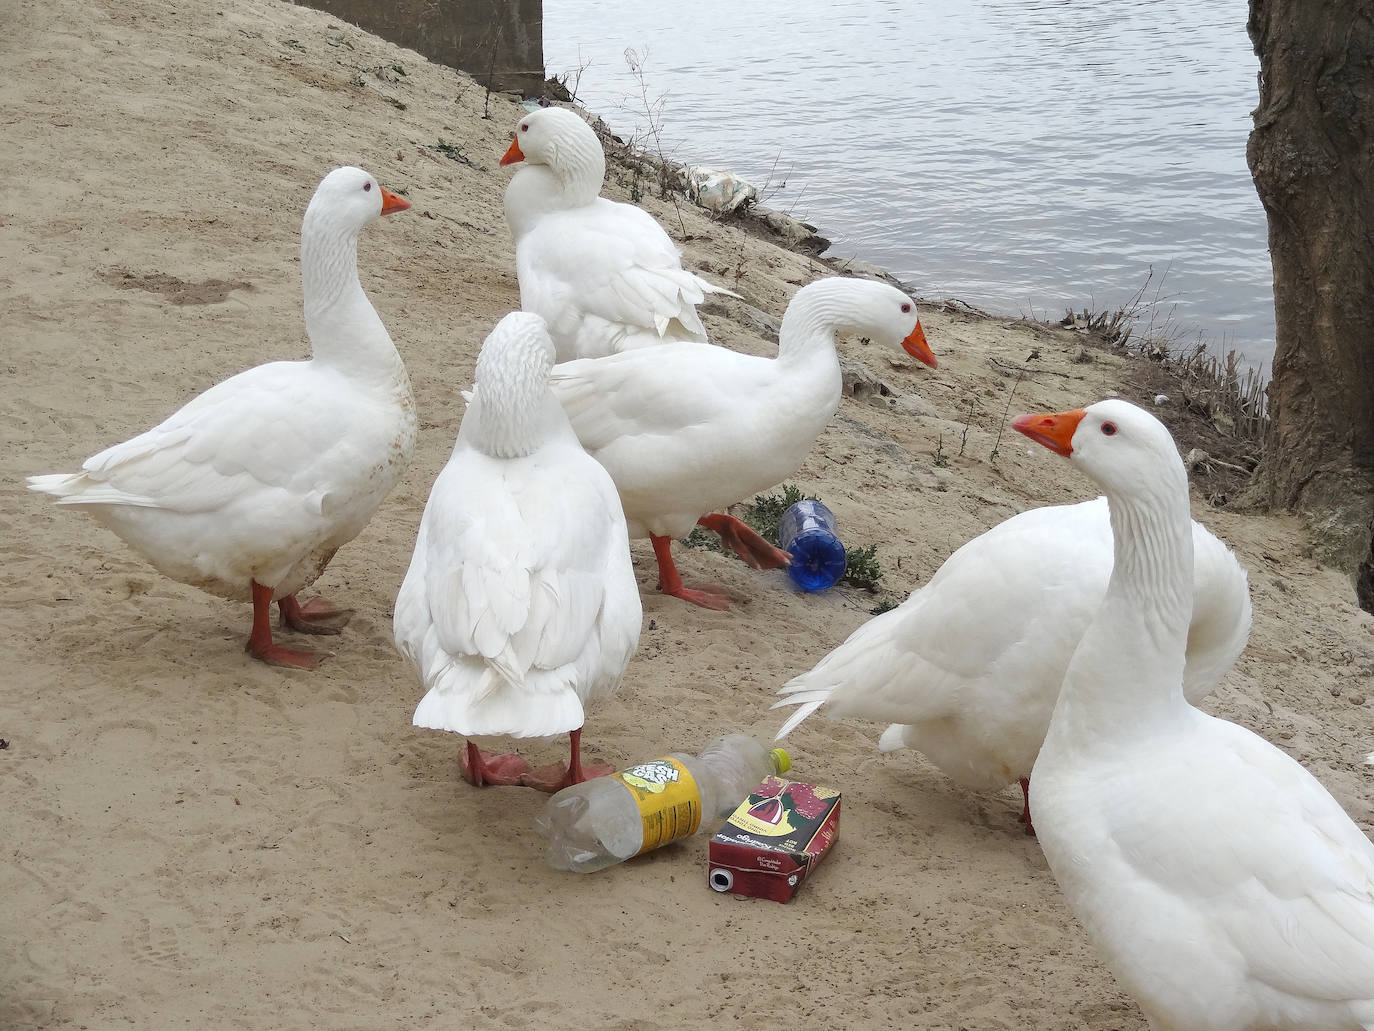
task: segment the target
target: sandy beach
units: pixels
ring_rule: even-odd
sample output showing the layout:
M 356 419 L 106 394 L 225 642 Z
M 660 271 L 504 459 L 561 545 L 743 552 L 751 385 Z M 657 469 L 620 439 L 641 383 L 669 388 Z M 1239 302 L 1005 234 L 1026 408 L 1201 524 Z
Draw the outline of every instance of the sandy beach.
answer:
M 835 851 L 789 906 L 709 891 L 705 834 L 587 878 L 547 870 L 531 822 L 546 797 L 525 789 L 472 789 L 458 774 L 459 738 L 410 726 L 420 688 L 392 646 L 391 612 L 431 483 L 451 451 L 481 339 L 519 301 L 499 162 L 520 104 L 322 13 L 270 0 L 17 0 L 0 13 L 0 93 L 8 203 L 0 216 L 0 294 L 5 330 L 0 498 L 7 668 L 0 696 L 0 791 L 5 859 L 0 865 L 0 1028 L 444 1028 L 509 1029 L 888 1028 L 1140 1031 L 1145 1027 L 1066 909 L 1035 840 L 1021 833 L 1019 791 L 968 793 L 913 753 L 878 754 L 879 725 L 811 718 L 789 739 L 796 778 L 842 788 L 845 808 Z M 847 399 L 792 482 L 830 504 L 848 544 L 876 544 L 883 589 L 798 594 L 782 571 L 759 573 L 719 553 L 677 547 L 683 578 L 726 587 L 734 610 L 711 612 L 659 595 L 649 542 L 631 545 L 644 601 L 644 631 L 620 692 L 589 712 L 586 753 L 616 765 L 690 749 L 731 730 L 772 738 L 784 715 L 768 710 L 777 688 L 840 643 L 883 597 L 904 599 L 960 544 L 1019 510 L 1094 496 L 1086 478 L 1005 428 L 1012 414 L 1077 407 L 1114 393 L 1152 408 L 1159 372 L 1060 329 L 980 315 L 934 297 L 920 311 L 939 369 L 851 337 L 839 349 L 889 390 Z M 250 610 L 164 579 L 95 521 L 24 489 L 25 475 L 75 470 L 87 456 L 149 427 L 214 383 L 260 362 L 305 356 L 297 248 L 301 217 L 319 178 L 338 164 L 361 164 L 414 206 L 362 233 L 361 281 L 408 365 L 422 425 L 414 462 L 366 531 L 338 554 L 316 589 L 358 611 L 318 673 L 269 668 L 243 653 Z M 1348 580 L 1311 559 L 1298 520 L 1212 506 L 1235 488 L 1205 473 L 1194 480 L 1194 516 L 1229 544 L 1249 571 L 1255 615 L 1250 645 L 1204 708 L 1253 729 L 1307 765 L 1367 833 L 1374 827 L 1374 617 L 1356 609 Z M 778 318 L 797 286 L 836 270 L 695 208 L 650 194 L 643 201 L 680 243 L 688 267 L 742 294 L 705 309 L 712 340 L 750 353 L 773 354 L 755 312 Z M 1153 409 L 1184 439 L 1217 455 L 1228 445 L 1172 400 Z M 562 756 L 562 740 L 521 747 L 537 763 Z M 623 171 L 611 170 L 606 195 L 629 199 Z

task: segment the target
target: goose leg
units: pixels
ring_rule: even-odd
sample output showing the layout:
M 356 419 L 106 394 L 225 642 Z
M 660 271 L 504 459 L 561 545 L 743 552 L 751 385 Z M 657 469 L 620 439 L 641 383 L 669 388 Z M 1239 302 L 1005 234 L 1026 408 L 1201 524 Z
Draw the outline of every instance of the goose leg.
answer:
M 570 760 L 566 767 L 561 763 L 536 768 L 527 773 L 521 780 L 525 785 L 548 793 L 553 793 L 568 786 L 613 773 L 614 767 L 597 763 L 582 764 L 580 753 L 581 728 L 570 732 Z
M 469 740 L 460 758 L 460 764 L 465 780 L 476 786 L 517 786 L 523 784 L 523 777 L 530 772 L 529 764 L 517 754 L 494 755 L 483 751 Z
M 718 534 L 723 544 L 731 549 L 747 564 L 753 568 L 762 570 L 782 567 L 791 563 L 791 557 L 787 552 L 775 547 L 745 523 L 731 515 L 711 513 L 698 520 L 698 524 Z
M 302 605 L 294 595 L 277 599 L 282 626 L 303 633 L 322 635 L 337 635 L 353 616 L 355 610 L 338 608 L 325 599 L 317 597 Z
M 253 625 L 245 650 L 258 659 L 272 665 L 312 670 L 318 667 L 324 657 L 314 652 L 285 648 L 274 643 L 271 630 L 270 611 L 273 598 L 273 589 L 251 581 L 253 605 Z
M 729 610 L 729 604 L 724 592 L 711 588 L 695 590 L 684 587 L 671 555 L 671 539 L 665 536 L 659 536 L 651 534 L 650 538 L 655 552 L 659 570 L 659 588 L 662 593 L 682 599 L 705 608 L 717 610 Z
M 1022 778 L 1018 781 L 1023 791 L 1024 805 L 1023 814 L 1018 818 L 1020 822 L 1024 824 L 1025 832 L 1028 836 L 1036 836 L 1031 817 L 1029 801 L 1029 778 Z

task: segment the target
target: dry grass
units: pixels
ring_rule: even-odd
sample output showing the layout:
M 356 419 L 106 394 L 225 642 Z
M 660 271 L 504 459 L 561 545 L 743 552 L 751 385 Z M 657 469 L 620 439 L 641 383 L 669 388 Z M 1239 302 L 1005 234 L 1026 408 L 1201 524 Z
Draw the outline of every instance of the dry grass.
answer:
M 1081 332 L 1106 345 L 1113 346 L 1162 364 L 1177 379 L 1184 404 L 1206 418 L 1221 432 L 1242 440 L 1262 441 L 1267 420 L 1267 382 L 1256 368 L 1248 366 L 1234 348 L 1220 354 L 1201 334 L 1188 346 L 1179 346 L 1185 332 L 1175 319 L 1176 307 L 1163 292 L 1167 268 L 1150 290 L 1155 275 L 1152 267 L 1143 283 L 1126 303 L 1114 310 L 1069 312 L 1058 325 Z

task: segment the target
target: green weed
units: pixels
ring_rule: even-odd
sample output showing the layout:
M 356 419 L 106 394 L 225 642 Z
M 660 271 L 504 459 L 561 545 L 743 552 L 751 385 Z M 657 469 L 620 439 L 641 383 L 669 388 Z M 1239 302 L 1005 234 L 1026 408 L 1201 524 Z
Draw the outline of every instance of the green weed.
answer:
M 874 591 L 883 575 L 876 557 L 876 545 L 866 545 L 868 546 L 846 549 L 846 569 L 843 581 Z
M 450 159 L 473 168 L 481 168 L 463 153 L 459 145 L 449 143 L 440 138 L 438 142 L 430 148 L 435 151 Z

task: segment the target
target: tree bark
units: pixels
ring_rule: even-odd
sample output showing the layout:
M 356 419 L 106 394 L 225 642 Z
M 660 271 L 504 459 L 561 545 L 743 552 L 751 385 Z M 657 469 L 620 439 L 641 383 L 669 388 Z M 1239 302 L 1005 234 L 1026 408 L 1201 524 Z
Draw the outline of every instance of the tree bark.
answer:
M 1318 556 L 1355 574 L 1361 605 L 1374 612 L 1374 0 L 1250 0 L 1248 30 L 1260 60 L 1259 101 L 1247 150 L 1248 164 L 1267 215 L 1274 276 L 1276 343 L 1269 394 L 1270 423 L 1260 483 L 1272 506 L 1306 512 Z

